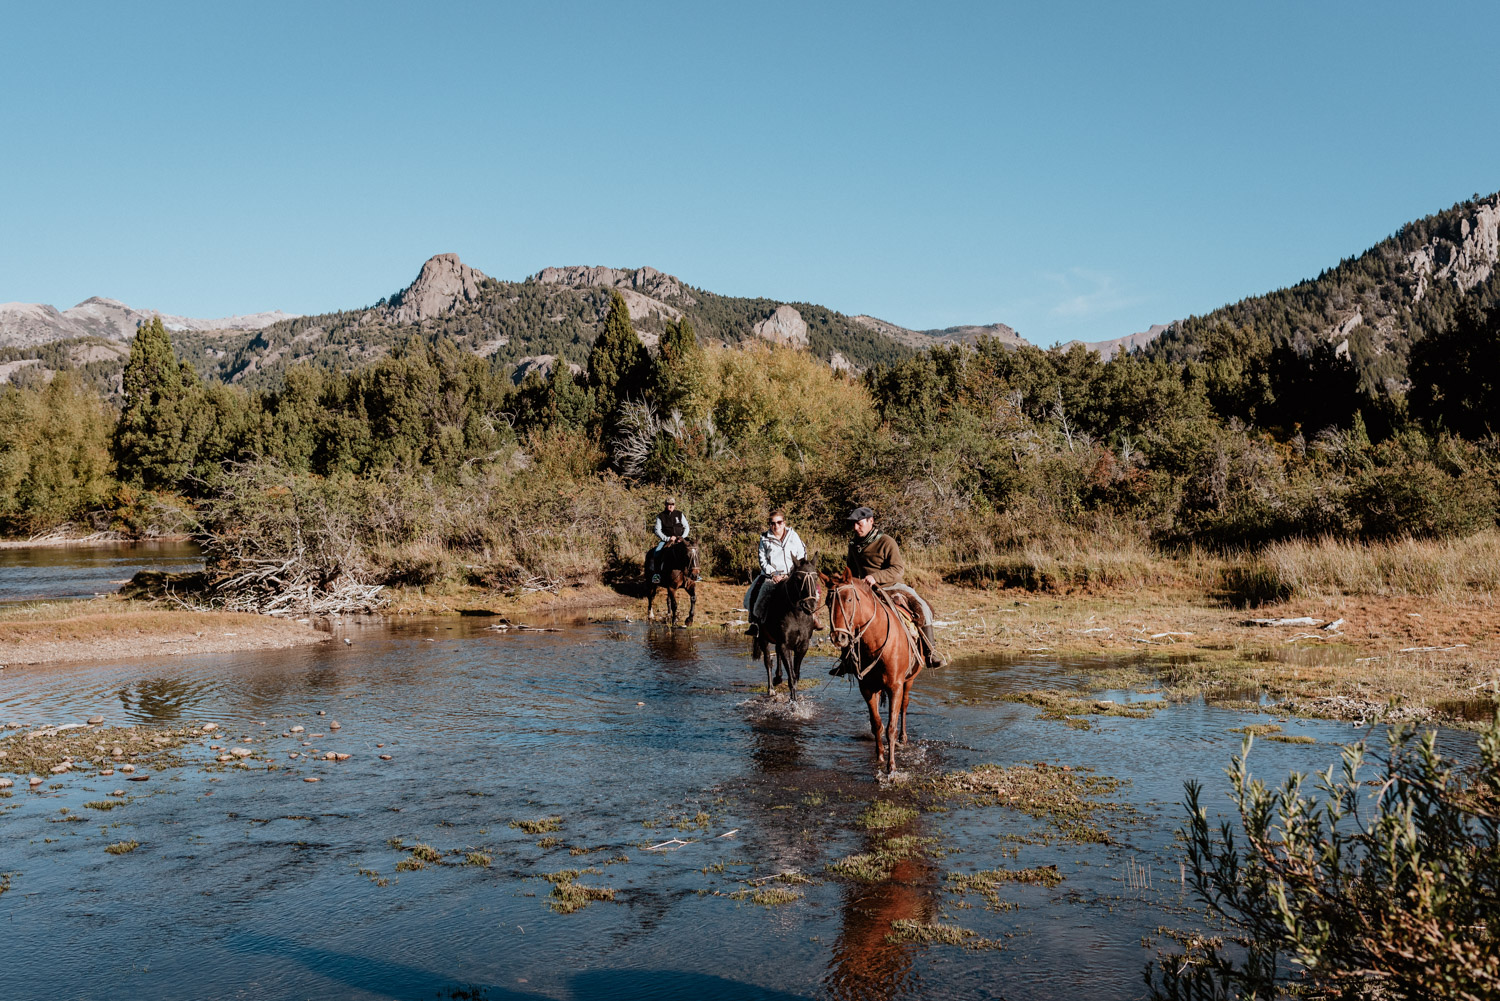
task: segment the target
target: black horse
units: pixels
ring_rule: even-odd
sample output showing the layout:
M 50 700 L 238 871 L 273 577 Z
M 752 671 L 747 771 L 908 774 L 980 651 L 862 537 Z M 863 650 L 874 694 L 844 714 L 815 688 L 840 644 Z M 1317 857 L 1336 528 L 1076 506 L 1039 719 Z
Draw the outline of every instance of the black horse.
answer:
M 768 697 L 774 695 L 774 687 L 781 682 L 784 672 L 788 683 L 790 701 L 795 701 L 801 665 L 810 645 L 812 636 L 817 627 L 815 614 L 820 602 L 821 586 L 815 558 L 811 555 L 793 563 L 791 573 L 778 584 L 765 583 L 761 586 L 772 589 L 765 602 L 764 613 L 754 644 L 752 656 L 762 658 L 766 669 Z M 776 664 L 774 680 L 772 675 L 771 649 L 776 648 Z
M 648 590 L 648 621 L 654 621 L 653 606 L 658 587 L 665 587 L 672 624 L 676 626 L 678 614 L 677 589 L 685 589 L 691 598 L 685 625 L 692 626 L 696 605 L 696 593 L 694 576 L 691 570 L 693 562 L 688 543 L 683 540 L 663 547 L 657 555 L 657 570 L 661 579 L 660 583 L 653 583 L 648 576 L 646 582 Z

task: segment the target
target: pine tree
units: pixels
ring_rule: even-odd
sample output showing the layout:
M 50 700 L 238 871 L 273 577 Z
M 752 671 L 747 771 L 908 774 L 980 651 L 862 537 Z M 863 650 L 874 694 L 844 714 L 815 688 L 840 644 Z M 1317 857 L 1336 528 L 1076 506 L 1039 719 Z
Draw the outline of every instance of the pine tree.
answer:
M 115 431 L 113 450 L 120 480 L 151 489 L 178 489 L 192 469 L 198 439 L 204 429 L 195 427 L 195 397 L 200 387 L 192 368 L 178 363 L 168 334 L 159 317 L 138 328 L 123 375 L 124 407 Z
M 621 400 L 642 397 L 651 371 L 650 357 L 631 324 L 627 305 L 619 292 L 611 290 L 612 304 L 602 329 L 595 341 L 588 360 L 588 382 L 595 393 L 602 413 L 613 412 Z
M 689 321 L 685 317 L 679 321 L 668 321 L 659 343 L 651 386 L 660 411 L 664 413 L 678 412 L 688 419 L 701 417 L 707 408 L 704 396 L 706 381 L 706 358 Z

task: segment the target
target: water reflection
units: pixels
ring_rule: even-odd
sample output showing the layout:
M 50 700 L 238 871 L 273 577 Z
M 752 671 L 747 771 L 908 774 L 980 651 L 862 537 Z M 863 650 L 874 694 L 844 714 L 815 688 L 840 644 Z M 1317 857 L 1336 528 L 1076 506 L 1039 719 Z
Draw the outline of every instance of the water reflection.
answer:
M 894 921 L 914 921 L 924 925 L 934 922 L 937 912 L 937 872 L 924 857 L 914 856 L 897 862 L 887 877 L 875 883 L 850 885 L 844 890 L 840 934 L 836 939 L 825 984 L 833 997 L 855 1001 L 877 1001 L 921 994 L 921 980 L 913 968 L 916 944 L 890 941 Z M 868 853 L 880 852 L 886 840 L 883 833 L 869 835 L 861 851 Z
M 141 680 L 130 686 L 119 689 L 118 698 L 128 717 L 136 722 L 156 724 L 168 724 L 184 719 L 188 712 L 202 704 L 208 685 L 182 677 L 160 677 Z

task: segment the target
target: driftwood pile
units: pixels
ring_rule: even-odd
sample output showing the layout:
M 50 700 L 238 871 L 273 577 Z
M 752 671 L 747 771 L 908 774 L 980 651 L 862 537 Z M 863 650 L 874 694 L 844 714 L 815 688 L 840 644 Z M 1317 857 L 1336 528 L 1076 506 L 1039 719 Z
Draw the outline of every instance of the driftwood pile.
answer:
M 373 612 L 387 602 L 382 595 L 383 585 L 365 582 L 342 570 L 331 573 L 313 566 L 299 554 L 283 561 L 263 559 L 242 563 L 213 580 L 209 588 L 212 606 L 228 610 L 254 612 L 258 614 L 319 616 Z

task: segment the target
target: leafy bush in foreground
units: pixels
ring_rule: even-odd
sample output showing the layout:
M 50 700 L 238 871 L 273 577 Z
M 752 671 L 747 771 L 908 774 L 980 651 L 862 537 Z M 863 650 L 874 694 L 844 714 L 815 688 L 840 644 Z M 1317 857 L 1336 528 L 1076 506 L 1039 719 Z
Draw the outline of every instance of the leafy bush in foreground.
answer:
M 1378 777 L 1363 779 L 1364 743 L 1345 748 L 1342 763 L 1317 776 L 1315 795 L 1303 794 L 1304 776 L 1294 772 L 1279 791 L 1251 778 L 1248 768 L 1249 738 L 1228 771 L 1241 827 L 1239 839 L 1229 821 L 1213 832 L 1196 782 L 1187 783 L 1188 824 L 1185 829 L 1193 891 L 1230 930 L 1228 938 L 1188 936 L 1184 953 L 1162 957 L 1160 969 L 1146 971 L 1153 997 L 1173 999 L 1310 997 L 1441 998 L 1469 1001 L 1500 996 L 1500 714 L 1479 738 L 1477 760 L 1462 768 L 1437 753 L 1435 732 L 1418 737 L 1408 726 L 1393 726 Z

